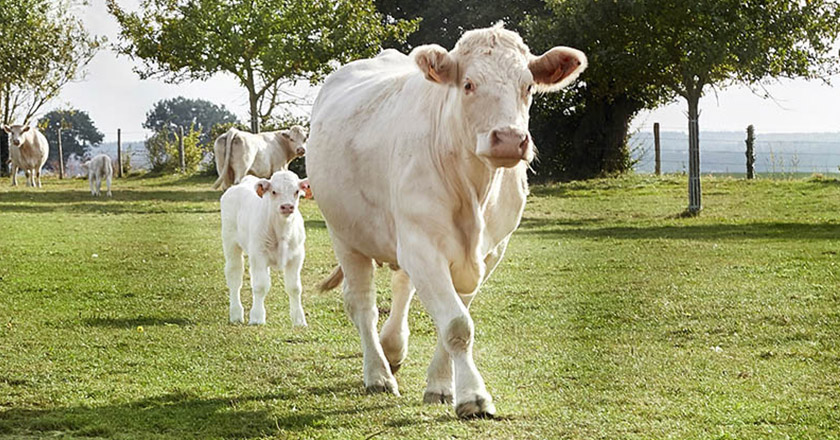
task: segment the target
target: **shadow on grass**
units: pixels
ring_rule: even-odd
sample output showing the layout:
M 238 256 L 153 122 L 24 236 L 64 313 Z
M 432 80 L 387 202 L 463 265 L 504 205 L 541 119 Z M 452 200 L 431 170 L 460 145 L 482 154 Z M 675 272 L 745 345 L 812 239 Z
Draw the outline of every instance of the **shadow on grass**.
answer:
M 149 191 L 114 188 L 114 196 L 110 198 L 106 197 L 92 197 L 89 192 L 77 190 L 53 191 L 40 193 L 32 192 L 12 192 L 0 193 L 0 212 L 21 212 L 25 213 L 42 212 L 101 213 L 134 213 L 203 212 L 217 212 L 218 208 L 209 209 L 194 204 L 217 203 L 221 193 L 212 190 L 202 191 L 162 190 Z
M 371 404 L 361 398 L 355 399 L 348 408 L 309 411 L 294 408 L 294 404 L 272 404 L 277 400 L 290 401 L 300 396 L 291 392 L 280 392 L 249 396 L 237 396 L 210 398 L 197 397 L 187 393 L 175 393 L 141 399 L 131 402 L 90 407 L 78 406 L 47 409 L 32 409 L 12 408 L 0 413 L 0 435 L 28 435 L 38 437 L 60 435 L 95 437 L 149 438 L 153 437 L 182 438 L 263 438 L 267 435 L 277 435 L 284 438 L 283 432 L 296 432 L 308 429 L 333 429 L 341 426 L 341 416 L 374 411 L 382 411 L 392 406 L 385 403 Z
M 624 227 L 588 228 L 569 228 L 549 226 L 537 229 L 533 226 L 526 226 L 519 230 L 519 234 L 537 235 L 547 238 L 589 238 L 644 239 L 731 240 L 752 239 L 799 240 L 840 240 L 840 224 L 787 223 L 779 222 L 769 222 L 765 223 L 688 225 L 682 226 Z
M 138 326 L 143 326 L 147 327 L 169 325 L 186 326 L 195 324 L 186 318 L 168 317 L 149 317 L 141 316 L 133 318 L 103 318 L 99 317 L 93 318 L 88 318 L 83 321 L 85 325 L 94 327 L 115 328 L 134 328 Z

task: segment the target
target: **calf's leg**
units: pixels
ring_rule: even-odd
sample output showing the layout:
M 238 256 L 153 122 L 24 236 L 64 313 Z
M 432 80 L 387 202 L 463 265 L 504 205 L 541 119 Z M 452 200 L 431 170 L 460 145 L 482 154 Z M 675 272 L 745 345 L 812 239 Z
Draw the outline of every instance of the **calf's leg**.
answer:
M 264 302 L 271 286 L 270 271 L 264 261 L 260 258 L 250 254 L 249 259 L 249 269 L 250 271 L 253 301 L 249 317 L 249 325 L 261 325 L 266 323 L 266 314 Z
M 240 292 L 244 271 L 243 251 L 238 245 L 232 242 L 224 242 L 225 267 L 225 274 L 228 290 L 229 288 L 229 319 L 231 323 L 244 323 L 244 313 L 240 297 Z
M 288 261 L 284 268 L 284 286 L 289 298 L 290 315 L 291 321 L 293 326 L 305 327 L 307 325 L 301 301 L 302 285 L 300 278 L 300 272 L 304 261 L 303 252 Z

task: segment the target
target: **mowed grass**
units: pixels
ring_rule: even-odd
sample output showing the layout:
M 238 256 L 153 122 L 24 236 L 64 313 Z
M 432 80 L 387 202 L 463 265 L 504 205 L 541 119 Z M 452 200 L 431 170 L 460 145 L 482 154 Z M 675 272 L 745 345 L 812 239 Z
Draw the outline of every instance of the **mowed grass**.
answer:
M 113 199 L 91 198 L 85 181 L 47 179 L 42 191 L 0 184 L 0 437 L 12 438 L 454 438 L 788 438 L 821 439 L 840 438 L 840 182 L 836 180 L 740 180 L 704 177 L 705 209 L 699 218 L 679 218 L 686 202 L 685 177 L 633 177 L 534 187 L 522 225 L 513 237 L 505 260 L 471 306 L 476 330 L 475 359 L 499 410 L 497 420 L 458 421 L 451 407 L 422 405 L 426 368 L 434 350 L 433 324 L 417 300 L 412 301 L 410 357 L 397 376 L 402 397 L 364 394 L 360 343 L 355 329 L 344 313 L 340 292 L 317 293 L 314 285 L 332 269 L 334 259 L 325 227 L 314 201 L 302 201 L 307 227 L 307 259 L 303 270 L 304 304 L 310 328 L 292 330 L 281 277 L 275 275 L 267 303 L 268 325 L 260 327 L 228 324 L 217 193 L 209 188 L 212 179 L 167 177 L 116 179 Z M 380 311 L 389 309 L 388 269 L 377 271 Z M 247 281 L 242 293 L 247 311 L 251 294 Z

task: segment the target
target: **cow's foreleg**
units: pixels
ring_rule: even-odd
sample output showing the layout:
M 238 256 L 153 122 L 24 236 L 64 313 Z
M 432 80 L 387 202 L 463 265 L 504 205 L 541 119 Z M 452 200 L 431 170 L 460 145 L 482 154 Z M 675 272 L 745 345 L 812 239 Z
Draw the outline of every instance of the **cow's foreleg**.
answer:
M 300 273 L 303 263 L 303 253 L 301 250 L 300 254 L 289 260 L 284 267 L 284 286 L 289 298 L 290 315 L 291 321 L 293 326 L 299 326 L 303 327 L 307 326 L 306 320 L 301 301 L 302 286 L 300 278 Z
M 41 180 L 41 170 L 42 169 L 38 168 L 34 170 L 35 176 L 33 180 L 33 184 L 34 184 L 36 179 L 37 179 L 37 187 L 40 188 L 42 187 Z
M 360 334 L 364 359 L 364 383 L 368 393 L 386 392 L 399 395 L 397 383 L 389 367 L 377 334 L 376 327 L 378 320 L 378 312 L 373 281 L 373 260 L 351 251 L 340 251 L 336 249 L 337 256 L 345 275 L 345 280 L 343 288 L 344 304 L 345 310 L 355 325 Z
M 244 322 L 244 313 L 240 297 L 240 293 L 244 271 L 243 250 L 235 243 L 226 241 L 229 237 L 223 237 L 224 255 L 226 260 L 225 267 L 225 274 L 228 290 L 229 288 L 229 319 L 231 323 L 240 323 Z
M 12 186 L 17 186 L 17 175 L 19 171 L 19 167 L 13 164 L 12 167 L 12 171 L 11 175 L 12 181 Z
M 32 171 L 29 169 L 25 169 L 26 185 L 28 187 L 29 187 L 33 186 Z
M 253 301 L 249 317 L 249 325 L 261 325 L 266 323 L 266 314 L 264 302 L 271 285 L 270 274 L 269 268 L 260 260 L 262 258 L 249 255 L 249 266 L 253 297 Z
M 396 270 L 393 275 L 391 282 L 392 298 L 391 311 L 380 332 L 380 341 L 386 358 L 393 374 L 399 369 L 408 354 L 408 347 L 409 329 L 407 319 L 410 302 L 415 290 L 407 274 L 401 270 Z
M 400 248 L 411 250 L 400 253 L 399 260 L 401 266 L 408 272 L 417 288 L 418 297 L 434 320 L 438 331 L 439 344 L 450 357 L 455 388 L 454 393 L 456 414 L 463 418 L 491 416 L 496 412 L 491 397 L 487 391 L 484 382 L 473 361 L 472 350 L 474 339 L 474 326 L 467 307 L 454 288 L 446 258 L 428 244 L 434 240 L 417 239 Z M 438 401 L 446 401 L 446 358 L 444 353 L 438 353 L 428 371 L 430 380 L 424 400 L 432 401 L 434 396 L 440 396 Z

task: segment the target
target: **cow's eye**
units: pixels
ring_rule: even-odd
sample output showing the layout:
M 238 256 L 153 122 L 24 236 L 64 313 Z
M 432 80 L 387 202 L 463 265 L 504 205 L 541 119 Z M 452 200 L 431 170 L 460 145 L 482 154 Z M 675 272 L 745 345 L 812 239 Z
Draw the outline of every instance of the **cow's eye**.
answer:
M 475 88 L 474 84 L 470 80 L 466 80 L 465 84 L 464 85 L 464 89 L 466 92 L 470 92 L 474 90 Z
M 533 86 L 534 88 L 533 84 L 530 84 L 529 86 L 528 84 L 527 91 L 529 94 L 533 92 Z
M 272 195 L 276 195 L 276 191 L 272 190 Z

